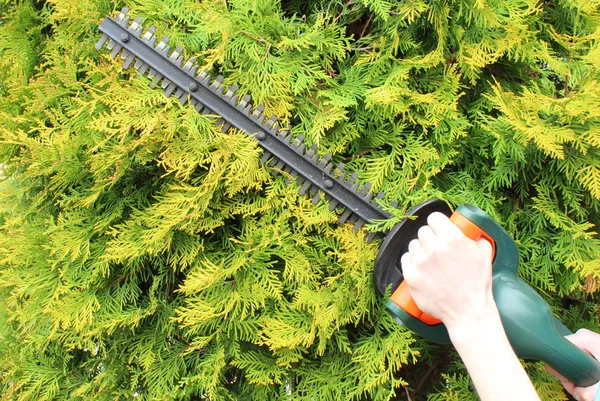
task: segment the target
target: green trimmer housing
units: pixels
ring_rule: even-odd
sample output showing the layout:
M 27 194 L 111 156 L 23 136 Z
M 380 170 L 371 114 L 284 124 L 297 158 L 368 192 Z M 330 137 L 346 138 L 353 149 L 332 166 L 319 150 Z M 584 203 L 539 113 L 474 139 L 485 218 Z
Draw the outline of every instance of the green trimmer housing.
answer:
M 460 205 L 452 216 L 453 220 L 457 213 L 474 225 L 495 243 L 495 255 L 493 261 L 493 293 L 507 337 L 516 354 L 523 358 L 543 361 L 577 385 L 583 387 L 590 386 L 600 381 L 600 363 L 591 356 L 563 337 L 571 333 L 553 314 L 549 306 L 540 295 L 524 281 L 517 276 L 519 261 L 517 246 L 508 233 L 484 212 L 476 207 L 469 205 Z M 381 247 L 376 262 L 374 279 L 379 292 L 384 295 L 390 287 L 392 293 L 404 290 L 400 285 L 403 281 L 400 258 L 407 251 L 409 242 L 417 237 L 417 230 L 426 223 L 427 216 L 436 210 L 451 217 L 451 209 L 441 200 L 431 200 L 416 207 L 409 212 L 408 216 L 416 216 L 415 220 L 408 218 L 399 223 L 386 238 Z M 429 340 L 440 343 L 451 343 L 444 323 L 421 318 L 409 309 L 394 302 L 398 297 L 391 296 L 386 305 L 389 312 L 397 322 Z

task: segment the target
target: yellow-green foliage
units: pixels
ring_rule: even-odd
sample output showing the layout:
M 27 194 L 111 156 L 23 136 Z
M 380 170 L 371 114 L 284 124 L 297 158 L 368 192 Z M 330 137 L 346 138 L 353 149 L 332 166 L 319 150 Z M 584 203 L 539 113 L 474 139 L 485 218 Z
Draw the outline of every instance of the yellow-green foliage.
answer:
M 539 290 L 571 329 L 586 327 L 597 330 L 600 271 L 600 71 L 600 2 L 596 0 L 412 0 L 306 1 L 242 0 L 220 1 L 150 0 L 140 1 L 0 0 L 0 291 L 0 398 L 7 400 L 317 400 L 476 400 L 467 374 L 450 347 L 433 346 L 395 324 L 383 309 L 384 299 L 375 292 L 371 276 L 379 242 L 367 243 L 347 225 L 336 226 L 336 217 L 323 202 L 316 206 L 259 163 L 261 151 L 252 139 L 239 132 L 220 133 L 207 118 L 154 90 L 133 71 L 125 71 L 104 52 L 94 50 L 100 19 L 125 5 L 164 35 L 214 74 L 223 73 L 226 84 L 235 84 L 313 143 L 386 194 L 383 205 L 400 202 L 392 220 L 378 223 L 390 228 L 409 207 L 435 196 L 456 204 L 471 203 L 483 208 L 510 232 L 520 246 L 521 276 Z M 566 400 L 559 384 L 548 376 L 539 363 L 527 366 L 543 400 Z

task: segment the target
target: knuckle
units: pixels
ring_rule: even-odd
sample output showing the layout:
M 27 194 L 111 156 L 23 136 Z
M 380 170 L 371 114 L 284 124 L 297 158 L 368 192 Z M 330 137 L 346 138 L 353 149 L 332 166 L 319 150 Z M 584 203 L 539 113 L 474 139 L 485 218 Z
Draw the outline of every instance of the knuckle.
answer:
M 419 246 L 419 242 L 418 239 L 414 239 L 410 241 L 408 247 L 409 252 L 413 253 L 415 249 Z
M 447 234 L 447 239 L 449 243 L 454 244 L 460 244 L 465 238 L 464 234 L 460 231 L 458 230 L 454 230 Z
M 427 255 L 421 252 L 419 252 L 413 257 L 413 261 L 416 266 L 420 267 L 426 263 L 428 259 Z
M 435 244 L 431 249 L 432 254 L 436 256 L 437 257 L 443 257 L 451 253 L 455 246 L 452 241 L 448 241 L 444 240 L 445 241 L 440 241 Z
M 580 341 L 584 342 L 585 343 L 589 343 L 600 340 L 600 335 L 592 331 L 585 328 L 580 328 L 582 329 L 577 330 L 576 335 Z

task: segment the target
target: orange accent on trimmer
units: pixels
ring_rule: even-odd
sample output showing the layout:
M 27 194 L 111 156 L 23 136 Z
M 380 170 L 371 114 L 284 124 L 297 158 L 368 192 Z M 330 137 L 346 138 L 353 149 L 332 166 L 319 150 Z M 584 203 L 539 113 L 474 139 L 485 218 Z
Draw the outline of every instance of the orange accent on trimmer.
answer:
M 406 281 L 403 281 L 389 299 L 409 314 L 414 317 L 429 325 L 434 325 L 442 322 L 438 319 L 421 311 L 412 298 Z M 484 238 L 491 243 L 493 254 L 492 259 L 495 255 L 496 247 L 493 239 L 478 226 L 458 212 L 454 212 L 450 219 L 467 237 L 474 241 Z
M 494 240 L 478 226 L 458 212 L 454 212 L 450 218 L 451 222 L 452 222 L 469 238 L 474 241 L 477 241 L 481 238 L 483 238 L 489 242 L 492 246 L 492 260 L 495 256 L 496 250 L 496 245 Z
M 414 317 L 429 325 L 434 325 L 442 322 L 438 319 L 421 311 L 420 309 L 414 301 L 410 293 L 407 282 L 403 281 L 389 299 L 409 314 Z

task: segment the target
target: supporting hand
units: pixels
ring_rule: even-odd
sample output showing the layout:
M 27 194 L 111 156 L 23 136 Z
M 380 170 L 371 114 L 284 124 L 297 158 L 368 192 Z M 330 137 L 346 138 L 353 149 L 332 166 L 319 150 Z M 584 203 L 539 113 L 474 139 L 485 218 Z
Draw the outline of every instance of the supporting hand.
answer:
M 600 361 L 600 334 L 595 333 L 586 329 L 581 329 L 574 334 L 564 337 Z M 566 391 L 570 393 L 577 401 L 594 401 L 597 394 L 600 398 L 600 384 L 596 384 L 590 387 L 577 387 L 563 376 L 550 367 L 546 366 L 547 370 L 554 376 L 558 378 L 561 382 Z

